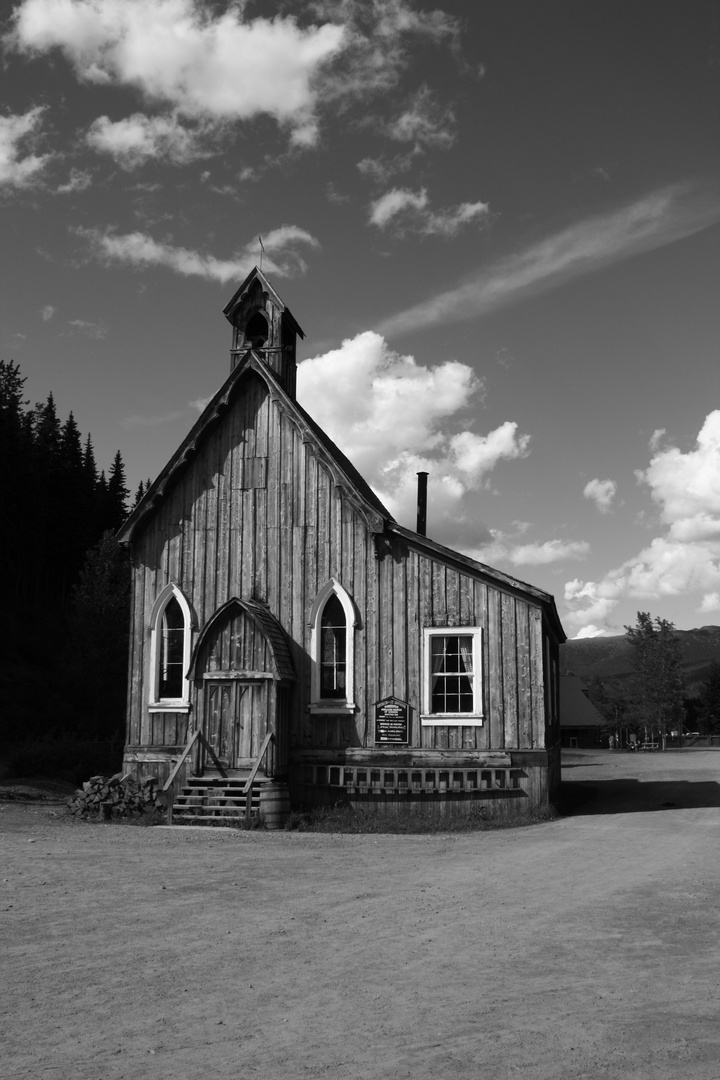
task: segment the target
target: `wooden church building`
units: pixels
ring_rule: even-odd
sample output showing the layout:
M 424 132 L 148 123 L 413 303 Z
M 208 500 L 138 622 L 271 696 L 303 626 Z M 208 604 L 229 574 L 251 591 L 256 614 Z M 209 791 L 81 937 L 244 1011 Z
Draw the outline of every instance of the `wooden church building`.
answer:
M 489 815 L 513 817 L 546 810 L 560 780 L 558 647 L 565 639 L 552 596 L 447 548 L 397 523 L 353 466 L 296 400 L 296 340 L 303 331 L 265 276 L 256 267 L 223 310 L 232 327 L 231 373 L 118 534 L 132 552 L 133 580 L 125 772 L 186 782 L 193 775 L 242 777 L 255 770 L 258 778 L 286 784 L 293 807 L 347 802 L 389 812 L 401 804 L 461 812 L 480 800 Z

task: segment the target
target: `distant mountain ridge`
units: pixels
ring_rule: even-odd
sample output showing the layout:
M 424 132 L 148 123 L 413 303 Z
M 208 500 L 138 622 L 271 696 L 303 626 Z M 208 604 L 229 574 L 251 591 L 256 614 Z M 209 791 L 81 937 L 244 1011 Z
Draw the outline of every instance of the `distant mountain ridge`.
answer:
M 586 682 L 595 675 L 609 682 L 622 681 L 632 675 L 632 658 L 631 647 L 625 634 L 616 636 L 575 639 L 567 642 L 560 648 L 560 669 L 562 673 L 580 676 Z M 687 631 L 677 630 L 676 634 L 680 640 L 683 666 L 689 697 L 696 697 L 702 684 L 707 680 L 711 663 L 720 660 L 720 626 L 710 625 Z

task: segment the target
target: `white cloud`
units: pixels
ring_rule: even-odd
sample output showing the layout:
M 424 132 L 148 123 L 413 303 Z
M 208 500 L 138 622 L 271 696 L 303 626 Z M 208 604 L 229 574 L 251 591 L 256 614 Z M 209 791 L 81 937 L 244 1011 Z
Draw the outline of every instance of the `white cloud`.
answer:
M 593 638 L 606 635 L 607 631 L 594 625 L 591 623 L 579 629 L 575 635 L 575 639 Z
M 186 116 L 246 120 L 265 113 L 291 129 L 291 139 L 304 146 L 316 139 L 317 76 L 324 64 L 345 45 L 346 29 L 335 23 L 301 28 L 293 17 L 244 19 L 244 4 L 232 4 L 220 15 L 192 0 L 24 0 L 14 11 L 14 28 L 5 40 L 16 48 L 31 55 L 60 49 L 83 81 L 104 84 L 123 84 L 137 87 L 148 101 L 166 102 Z
M 133 87 L 145 105 L 201 125 L 223 124 L 216 134 L 227 134 L 230 125 L 270 116 L 288 136 L 291 147 L 301 149 L 317 145 L 323 114 L 340 113 L 347 122 L 348 109 L 356 104 L 379 131 L 387 121 L 372 117 L 370 99 L 378 97 L 385 111 L 389 95 L 417 55 L 412 45 L 419 40 L 458 52 L 460 22 L 442 11 L 419 11 L 404 0 L 310 0 L 304 5 L 283 5 L 289 14 L 250 17 L 248 0 L 229 0 L 224 6 L 205 0 L 20 0 L 13 12 L 3 44 L 30 57 L 61 51 L 80 81 L 110 87 Z M 385 132 L 393 139 L 413 144 L 413 152 L 450 145 L 454 120 L 452 109 L 438 105 L 427 88 L 421 87 Z M 118 152 L 126 165 L 148 157 L 144 133 L 123 130 L 124 121 L 101 117 L 89 138 L 104 152 Z M 173 161 L 204 153 L 205 142 L 195 131 L 184 144 L 178 131 L 158 142 L 149 131 L 149 142 Z M 316 21 L 311 25 L 304 18 L 308 12 Z M 127 121 L 135 128 L 137 113 Z
M 106 116 L 99 117 L 92 124 L 86 135 L 86 141 L 96 151 L 108 154 L 124 168 L 131 170 L 150 160 L 163 160 L 176 164 L 185 164 L 211 153 L 205 141 L 214 129 L 211 125 L 196 125 L 193 129 L 182 123 L 177 116 L 167 115 L 150 117 L 142 113 L 136 113 L 120 121 L 113 122 Z
M 416 151 L 413 149 L 406 153 L 388 158 L 381 157 L 377 158 L 366 157 L 357 163 L 357 169 L 365 177 L 377 183 L 384 183 L 397 174 L 408 171 L 413 165 L 416 159 Z
M 411 32 L 422 35 L 437 42 L 446 41 L 456 45 L 461 26 L 456 19 L 441 10 L 424 11 L 415 9 L 403 0 L 382 0 L 374 6 L 379 15 L 376 31 L 378 37 L 393 41 L 399 34 Z M 361 7 L 360 3 L 350 6 Z
M 369 222 L 381 228 L 386 227 L 393 218 L 407 210 L 422 211 L 427 207 L 428 197 L 425 188 L 417 193 L 404 189 L 393 189 L 377 199 L 371 205 Z
M 571 625 L 583 626 L 591 622 L 607 623 L 622 596 L 622 584 L 609 578 L 600 582 L 583 582 L 579 578 L 565 583 L 564 600 L 570 604 L 570 613 L 562 618 Z
M 653 499 L 662 506 L 661 519 L 670 526 L 669 536 L 684 540 L 720 538 L 720 408 L 708 414 L 698 435 L 695 449 L 684 453 L 674 446 L 657 452 L 643 475 L 644 481 L 649 485 Z
M 28 186 L 35 182 L 49 161 L 50 155 L 39 155 L 25 152 L 23 147 L 33 139 L 37 134 L 45 108 L 39 105 L 23 114 L 12 114 L 0 117 L 0 185 L 19 188 Z
M 700 610 L 713 610 L 704 606 L 720 589 L 720 410 L 715 410 L 706 417 L 693 448 L 685 451 L 673 446 L 656 452 L 647 469 L 639 473 L 640 480 L 649 486 L 652 498 L 660 507 L 660 520 L 666 528 L 664 534 L 655 538 L 644 549 L 596 582 L 575 580 L 566 584 L 565 597 L 571 606 L 568 622 L 581 624 L 606 621 L 623 598 L 652 599 L 698 593 Z
M 87 241 L 94 256 L 106 262 L 117 262 L 139 267 L 163 266 L 185 276 L 196 276 L 225 283 L 245 277 L 258 261 L 258 246 L 256 237 L 229 259 L 219 259 L 214 256 L 174 245 L 168 241 L 160 242 L 140 232 L 120 235 L 110 230 L 78 228 L 74 232 Z M 304 271 L 306 267 L 301 251 L 302 247 L 318 248 L 320 244 L 312 235 L 296 226 L 285 225 L 262 234 L 265 251 L 264 266 L 267 272 L 282 276 Z
M 616 495 L 617 487 L 615 482 L 609 479 L 605 480 L 593 479 L 587 483 L 583 491 L 584 497 L 593 500 L 596 504 L 598 510 L 602 513 L 609 513 Z
M 79 191 L 85 190 L 92 184 L 92 174 L 85 170 L 73 168 L 67 181 L 56 188 L 56 194 L 70 194 Z
M 399 522 L 415 529 L 418 471 L 428 472 L 428 536 L 482 562 L 508 567 L 543 565 L 584 558 L 590 549 L 587 542 L 555 539 L 531 543 L 526 537 L 532 525 L 515 521 L 512 535 L 488 529 L 485 519 L 487 500 L 479 496 L 490 489 L 492 473 L 503 463 L 527 457 L 531 437 L 518 431 L 517 423 L 508 420 L 484 435 L 464 428 L 465 411 L 484 400 L 485 385 L 468 366 L 451 360 L 426 368 L 412 357 L 394 352 L 380 335 L 369 330 L 343 342 L 339 348 L 302 362 L 298 369 L 298 396 L 316 420 L 351 460 Z
M 72 329 L 69 334 L 79 333 L 96 340 L 101 340 L 105 338 L 107 334 L 107 330 L 105 326 L 88 321 L 79 319 L 69 320 L 68 324 Z
M 434 212 L 430 207 L 427 193 L 424 188 L 417 192 L 406 189 L 394 188 L 371 203 L 369 219 L 370 223 L 382 229 L 392 226 L 397 233 L 412 232 L 428 235 L 454 236 L 463 226 L 487 217 L 489 210 L 487 204 L 481 202 L 471 203 L 465 202 L 456 207 Z
M 47 303 L 40 311 L 41 317 L 44 322 L 50 321 L 54 315 L 56 311 L 55 307 Z
M 649 446 L 651 451 L 654 452 L 659 449 L 663 438 L 666 434 L 666 428 L 658 428 L 653 433 L 649 441 Z
M 448 148 L 455 140 L 455 117 L 451 108 L 438 106 L 428 86 L 421 86 L 404 110 L 387 123 L 384 134 L 396 141 L 413 143 L 417 148 Z
M 446 45 L 457 52 L 460 30 L 459 21 L 442 11 L 423 11 L 412 8 L 400 0 L 315 0 L 311 6 L 320 19 L 342 20 L 345 30 L 343 45 L 320 74 L 317 91 L 324 101 L 345 108 L 350 101 L 356 100 L 365 105 L 372 95 L 387 95 L 397 84 L 410 60 L 409 39 L 422 39 L 436 46 Z
M 587 219 L 529 246 L 522 252 L 480 270 L 468 280 L 381 321 L 376 330 L 386 336 L 397 335 L 435 325 L 450 318 L 455 320 L 473 318 L 630 256 L 657 248 L 704 229 L 720 220 L 720 202 L 714 189 L 706 191 L 689 185 L 678 185 L 651 194 L 619 210 Z
M 702 598 L 698 611 L 702 613 L 720 611 L 720 591 L 716 591 L 716 592 L 705 594 Z
M 515 565 L 545 565 L 571 559 L 584 559 L 591 548 L 587 541 L 563 541 L 555 539 L 546 542 L 518 546 L 510 554 L 510 561 Z
M 492 469 L 498 460 L 527 456 L 530 439 L 529 435 L 517 435 L 517 424 L 508 420 L 486 436 L 480 436 L 468 431 L 461 432 L 449 438 L 449 446 L 455 466 L 460 473 L 468 475 L 481 475 Z
M 480 561 L 491 565 L 526 566 L 548 565 L 569 560 L 580 560 L 586 557 L 590 549 L 589 543 L 585 541 L 566 541 L 555 539 L 531 543 L 519 543 L 519 534 L 508 535 L 496 530 L 491 530 L 491 540 L 473 551 L 471 555 Z
M 469 552 L 490 538 L 477 493 L 488 486 L 490 476 L 500 463 L 527 456 L 529 437 L 518 432 L 516 423 L 508 421 L 483 436 L 462 427 L 465 410 L 483 398 L 484 386 L 469 366 L 449 360 L 428 368 L 418 364 L 412 356 L 404 356 L 392 351 L 377 333 L 365 332 L 343 342 L 339 348 L 302 362 L 298 369 L 298 396 L 316 420 L 347 455 L 399 521 L 414 529 L 418 471 L 428 471 L 428 533 L 436 540 Z

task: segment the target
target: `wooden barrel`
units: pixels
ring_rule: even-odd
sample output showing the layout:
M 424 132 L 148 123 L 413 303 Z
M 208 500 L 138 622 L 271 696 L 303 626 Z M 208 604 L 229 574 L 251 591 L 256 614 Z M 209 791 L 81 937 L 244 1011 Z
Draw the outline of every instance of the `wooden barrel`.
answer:
M 270 782 L 261 786 L 260 793 L 260 804 L 259 811 L 267 829 L 283 829 L 290 812 L 290 801 L 288 788 L 286 784 L 278 782 Z

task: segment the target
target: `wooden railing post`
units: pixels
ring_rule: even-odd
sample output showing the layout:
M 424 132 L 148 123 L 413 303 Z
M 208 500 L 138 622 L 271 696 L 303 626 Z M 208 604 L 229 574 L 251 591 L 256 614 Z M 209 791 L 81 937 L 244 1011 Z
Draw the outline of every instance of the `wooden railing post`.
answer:
M 212 747 L 204 735 L 202 728 L 198 728 L 189 738 L 187 743 L 159 794 L 160 803 L 165 805 L 167 824 L 172 826 L 176 779 L 182 766 L 187 759 L 196 743 L 198 744 L 198 750 L 204 749 L 211 758 L 222 777 L 227 779 L 228 775 Z M 269 760 L 271 773 L 274 769 L 274 751 L 275 737 L 271 731 L 266 736 L 262 744 L 259 755 L 253 764 L 242 791 L 246 798 L 246 817 L 250 817 L 252 790 L 252 785 L 263 760 L 271 747 Z
M 249 819 L 251 815 L 252 786 L 261 763 L 266 754 L 269 746 L 275 742 L 275 738 L 273 733 L 269 732 L 266 736 L 261 747 L 259 754 L 252 767 L 249 775 L 243 788 L 243 793 L 246 798 L 246 818 Z
M 198 739 L 203 737 L 200 728 L 189 737 L 189 738 L 183 751 L 170 774 L 160 793 L 161 802 L 165 802 L 167 824 L 172 825 L 172 818 L 174 798 L 174 787 L 176 778 L 182 766 L 188 757 L 193 747 Z

